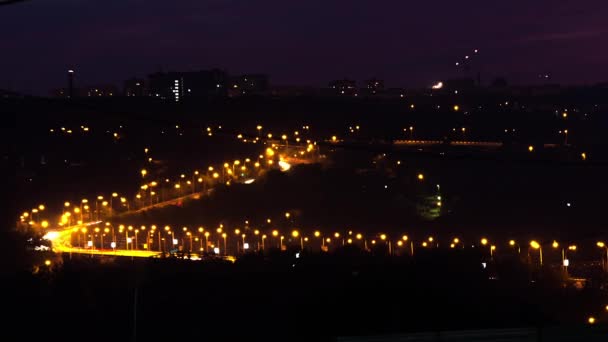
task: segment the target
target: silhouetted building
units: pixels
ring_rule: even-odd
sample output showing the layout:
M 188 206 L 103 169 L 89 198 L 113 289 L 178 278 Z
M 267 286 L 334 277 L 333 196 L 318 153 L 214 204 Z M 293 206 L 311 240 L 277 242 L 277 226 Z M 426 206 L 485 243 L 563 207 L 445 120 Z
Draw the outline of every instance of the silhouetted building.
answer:
M 373 78 L 367 81 L 366 80 L 367 86 L 366 88 L 369 93 L 374 94 L 381 92 L 384 90 L 384 82 L 385 81 L 374 78 Z
M 269 80 L 267 75 L 263 74 L 247 74 L 232 78 L 228 92 L 229 96 L 250 95 L 254 94 L 259 95 L 266 94 L 268 90 L 269 86 Z
M 334 94 L 345 95 L 354 95 L 358 92 L 357 91 L 356 81 L 345 79 L 341 79 L 343 80 L 336 80 L 329 83 L 329 87 L 332 91 Z
M 189 72 L 167 72 L 169 73 L 160 72 L 149 75 L 148 82 L 148 95 L 150 96 L 173 100 L 178 102 L 188 98 L 204 98 L 222 96 L 226 94 L 227 77 L 225 72 L 217 69 L 212 70 Z
M 279 97 L 288 97 L 309 96 L 314 96 L 319 95 L 319 89 L 314 87 L 308 86 L 288 86 L 272 86 L 270 93 L 272 96 Z
M 116 86 L 112 85 L 96 85 L 90 86 L 85 88 L 82 95 L 86 97 L 112 97 L 118 95 L 118 90 Z
M 142 79 L 136 78 L 132 78 L 127 80 L 124 82 L 124 95 L 128 97 L 139 97 L 146 96 L 146 94 L 145 81 Z

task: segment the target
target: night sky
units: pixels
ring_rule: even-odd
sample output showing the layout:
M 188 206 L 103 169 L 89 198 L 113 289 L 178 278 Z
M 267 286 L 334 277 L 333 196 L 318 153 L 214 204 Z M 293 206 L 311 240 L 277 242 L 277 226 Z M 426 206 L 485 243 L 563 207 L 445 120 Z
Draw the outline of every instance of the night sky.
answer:
M 368 0 L 164 0 L 31 0 L 23 3 L 0 7 L 0 87 L 46 95 L 50 88 L 64 86 L 66 70 L 71 66 L 77 71 L 77 85 L 112 82 L 118 84 L 132 76 L 143 76 L 158 69 L 189 70 L 221 67 L 232 73 L 269 73 L 272 84 L 324 86 L 331 79 L 347 77 L 360 81 L 375 76 L 385 79 L 387 87 L 410 86 L 426 86 L 435 81 L 463 74 L 454 64 L 477 47 L 480 51 L 477 61 L 485 83 L 496 76 L 505 76 L 510 83 L 538 83 L 537 74 L 550 72 L 557 83 L 593 83 L 608 80 L 608 2 L 604 0 L 521 0 L 499 1 L 477 0 L 446 1 Z

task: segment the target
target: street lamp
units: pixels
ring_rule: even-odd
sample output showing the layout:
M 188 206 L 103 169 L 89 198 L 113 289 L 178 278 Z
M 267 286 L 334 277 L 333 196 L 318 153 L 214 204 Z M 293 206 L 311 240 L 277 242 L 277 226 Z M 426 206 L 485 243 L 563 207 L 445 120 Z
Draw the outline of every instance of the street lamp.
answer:
M 518 254 L 522 253 L 521 252 L 521 249 L 519 244 L 514 240 L 510 240 L 509 242 L 509 246 L 513 247 L 517 246 Z
M 222 235 L 221 235 L 223 239 L 224 243 L 224 255 L 227 255 L 227 235 L 226 233 L 222 233 Z
M 292 237 L 297 238 L 299 237 L 300 239 L 300 245 L 302 251 L 304 249 L 303 242 L 303 238 L 297 230 L 293 230 L 292 233 Z
M 600 248 L 604 248 L 606 252 L 606 261 L 605 263 L 603 256 L 602 259 L 602 263 L 607 272 L 608 272 L 608 247 L 603 241 L 599 241 L 595 244 Z
M 530 242 L 530 246 L 534 249 L 538 249 L 539 251 L 539 255 L 540 265 L 541 267 L 543 263 L 542 248 L 542 247 L 537 241 L 533 240 L 531 241 Z

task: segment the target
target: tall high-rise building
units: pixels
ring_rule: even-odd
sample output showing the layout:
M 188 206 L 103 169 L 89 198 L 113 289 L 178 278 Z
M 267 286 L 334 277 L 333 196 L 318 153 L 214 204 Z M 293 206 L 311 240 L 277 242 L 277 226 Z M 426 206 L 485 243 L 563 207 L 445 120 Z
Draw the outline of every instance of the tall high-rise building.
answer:
M 160 72 L 149 75 L 148 82 L 148 92 L 150 96 L 157 97 L 178 102 L 188 98 L 207 98 L 211 97 L 222 96 L 226 94 L 227 77 L 225 72 L 215 69 L 213 70 L 208 70 L 192 72 L 167 72 L 169 73 Z
M 72 98 L 75 96 L 74 83 L 74 70 L 69 68 L 67 78 L 68 76 L 67 93 L 67 98 Z

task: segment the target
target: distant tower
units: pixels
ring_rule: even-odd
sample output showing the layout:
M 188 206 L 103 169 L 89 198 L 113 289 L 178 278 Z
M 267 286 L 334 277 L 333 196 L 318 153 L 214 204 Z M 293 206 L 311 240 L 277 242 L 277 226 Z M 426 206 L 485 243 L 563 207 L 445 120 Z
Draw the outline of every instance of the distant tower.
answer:
M 67 94 L 67 98 L 73 98 L 74 96 L 74 70 L 70 69 L 68 71 L 68 79 Z

